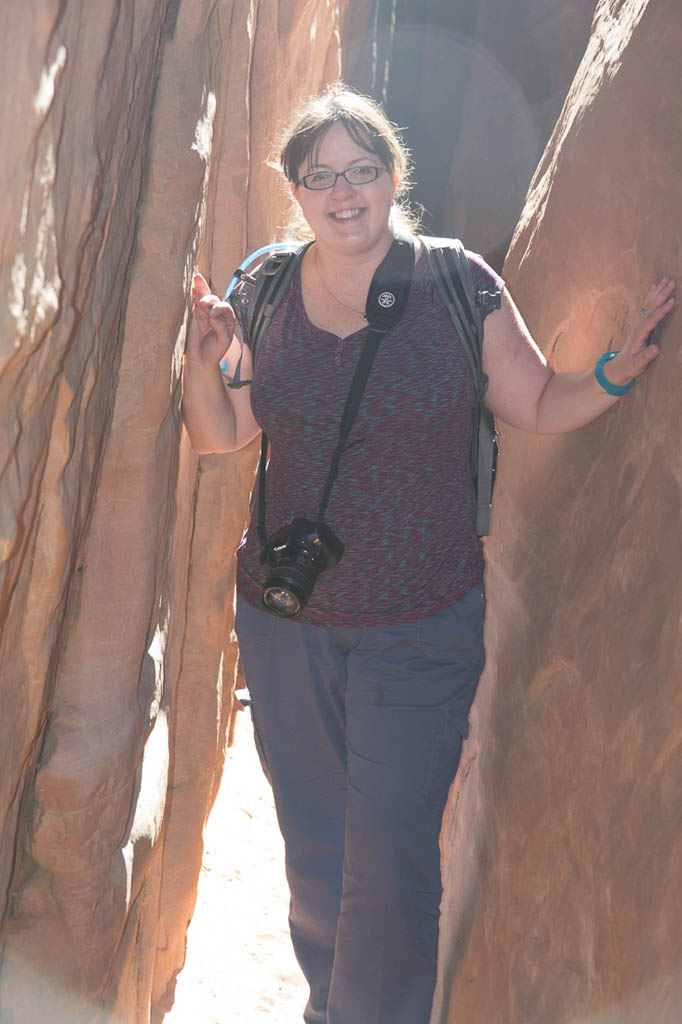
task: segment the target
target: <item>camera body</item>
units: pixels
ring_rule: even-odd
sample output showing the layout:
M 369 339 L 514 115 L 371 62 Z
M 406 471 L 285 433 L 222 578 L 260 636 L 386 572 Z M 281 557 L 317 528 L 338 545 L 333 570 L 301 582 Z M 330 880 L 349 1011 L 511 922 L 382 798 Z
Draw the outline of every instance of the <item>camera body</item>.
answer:
M 344 545 L 324 523 L 317 525 L 304 517 L 295 517 L 274 533 L 268 540 L 267 545 L 261 554 L 261 562 L 266 563 L 270 569 L 263 588 L 263 602 L 269 610 L 283 617 L 293 617 L 298 615 L 309 599 L 319 575 L 323 571 L 336 565 L 343 555 Z

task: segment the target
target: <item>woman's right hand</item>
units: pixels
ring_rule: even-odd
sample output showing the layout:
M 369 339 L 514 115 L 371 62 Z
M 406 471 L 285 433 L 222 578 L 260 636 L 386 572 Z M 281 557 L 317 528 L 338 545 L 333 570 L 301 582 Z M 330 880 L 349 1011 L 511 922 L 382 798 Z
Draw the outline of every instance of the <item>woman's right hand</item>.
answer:
M 195 273 L 192 283 L 192 315 L 186 342 L 185 356 L 190 362 L 207 366 L 216 366 L 230 347 L 233 337 L 235 321 L 234 313 L 229 303 L 223 301 L 216 295 L 211 293 L 208 283 L 200 273 Z
M 225 377 L 219 365 L 221 358 L 236 359 L 240 356 L 240 337 L 231 306 L 212 293 L 205 279 L 199 274 L 195 274 L 192 284 L 193 309 L 187 337 L 183 370 L 183 418 L 192 446 L 198 454 L 233 452 L 245 446 L 257 435 L 260 429 L 254 418 L 250 402 L 249 388 L 231 389 L 225 387 Z M 244 346 L 244 374 L 247 379 L 251 376 L 251 361 L 248 347 Z M 233 352 L 228 352 L 234 339 Z

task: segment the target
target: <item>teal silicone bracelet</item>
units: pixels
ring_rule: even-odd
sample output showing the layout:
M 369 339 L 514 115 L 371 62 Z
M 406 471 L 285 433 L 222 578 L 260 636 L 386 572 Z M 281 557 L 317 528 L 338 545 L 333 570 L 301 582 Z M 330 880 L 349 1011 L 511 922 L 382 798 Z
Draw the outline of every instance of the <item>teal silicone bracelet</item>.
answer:
M 613 384 L 605 375 L 603 368 L 606 362 L 618 355 L 618 351 L 611 351 L 602 355 L 597 361 L 594 372 L 597 381 L 602 388 L 609 394 L 616 397 L 621 396 L 627 392 L 634 384 L 634 379 L 627 384 L 621 386 Z

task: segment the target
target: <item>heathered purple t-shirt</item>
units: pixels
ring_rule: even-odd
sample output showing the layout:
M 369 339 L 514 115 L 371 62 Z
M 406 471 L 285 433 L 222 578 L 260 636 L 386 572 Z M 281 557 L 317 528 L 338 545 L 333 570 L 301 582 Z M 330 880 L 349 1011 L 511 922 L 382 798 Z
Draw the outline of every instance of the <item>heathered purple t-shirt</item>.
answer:
M 388 332 L 379 348 L 324 519 L 346 547 L 339 564 L 319 574 L 312 596 L 297 620 L 321 625 L 362 626 L 389 625 L 435 612 L 461 597 L 483 577 L 482 547 L 475 531 L 475 496 L 469 466 L 474 390 L 468 361 L 431 273 L 424 249 L 417 258 L 407 309 L 399 323 Z M 340 420 L 355 366 L 366 340 L 367 327 L 341 340 L 309 322 L 302 301 L 300 274 L 297 270 L 259 345 L 251 393 L 253 413 L 271 441 L 266 483 L 266 523 L 268 536 L 296 515 L 314 520 L 338 437 Z M 259 561 L 256 484 L 252 501 L 251 521 L 238 550 L 237 586 L 241 597 L 254 606 L 262 607 L 261 593 L 267 570 Z M 476 288 L 492 291 L 504 287 L 500 277 L 476 254 L 468 253 Z

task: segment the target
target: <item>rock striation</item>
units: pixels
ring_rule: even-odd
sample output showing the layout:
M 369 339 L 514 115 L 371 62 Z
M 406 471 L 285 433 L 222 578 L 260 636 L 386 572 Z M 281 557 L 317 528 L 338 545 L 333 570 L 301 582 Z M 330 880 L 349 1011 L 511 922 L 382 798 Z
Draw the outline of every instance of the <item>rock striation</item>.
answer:
M 680 435 L 680 313 L 675 311 L 661 332 L 661 354 L 646 376 L 610 412 L 586 428 L 565 437 L 532 437 L 504 428 L 489 559 L 488 666 L 476 704 L 470 739 L 444 833 L 448 894 L 445 900 L 440 984 L 432 1020 L 452 1024 L 674 1024 L 682 1019 L 681 933 L 678 908 L 682 902 L 680 807 L 682 725 L 680 615 L 682 608 Z M 628 330 L 651 282 L 668 273 L 682 280 L 677 222 L 682 207 L 680 114 L 682 10 L 673 0 L 600 0 L 587 51 L 531 186 L 503 273 L 535 336 L 557 370 L 588 368 Z
M 174 975 L 181 965 L 202 854 L 202 829 L 220 777 L 231 704 L 236 651 L 231 641 L 233 553 L 242 527 L 256 454 L 197 460 L 181 431 L 179 382 L 191 272 L 196 265 L 223 286 L 243 253 L 273 236 L 285 202 L 264 162 L 270 137 L 297 98 L 339 75 L 339 28 L 346 3 L 242 0 L 102 0 L 98 3 L 39 1 L 0 13 L 0 92 L 8 98 L 0 125 L 2 210 L 0 273 L 0 707 L 0 1018 L 4 1024 L 124 1022 L 158 1020 L 172 997 Z

